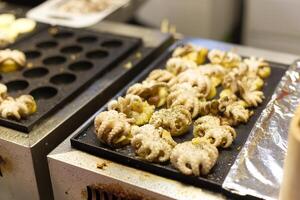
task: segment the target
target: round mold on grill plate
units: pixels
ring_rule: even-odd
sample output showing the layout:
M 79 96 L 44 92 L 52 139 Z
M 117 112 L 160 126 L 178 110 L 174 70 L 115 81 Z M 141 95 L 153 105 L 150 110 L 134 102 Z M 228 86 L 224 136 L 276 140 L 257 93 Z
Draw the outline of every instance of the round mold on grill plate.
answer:
M 76 76 L 74 74 L 68 73 L 62 73 L 60 74 L 54 75 L 54 76 L 50 78 L 50 82 L 56 85 L 66 85 L 71 83 L 75 81 L 76 80 Z
M 24 52 L 26 56 L 27 59 L 34 59 L 38 58 L 43 54 L 39 51 L 33 50 L 29 50 Z
M 58 65 L 63 63 L 66 62 L 67 59 L 66 58 L 62 56 L 57 55 L 55 56 L 51 56 L 44 59 L 43 62 L 45 65 Z
M 53 40 L 48 40 L 50 41 L 45 41 L 37 43 L 36 46 L 37 48 L 46 49 L 53 48 L 59 45 L 58 44 L 57 42 Z
M 72 71 L 76 72 L 87 71 L 93 68 L 94 65 L 91 62 L 87 61 L 77 61 L 79 62 L 75 62 L 71 64 L 70 64 L 68 68 Z
M 62 48 L 61 47 L 61 51 L 60 49 L 61 53 L 68 54 L 75 54 L 80 52 L 84 49 L 80 46 L 78 45 L 69 45 L 71 46 L 66 46 Z
M 88 35 L 86 36 L 82 36 L 77 38 L 77 42 L 82 43 L 89 43 L 87 44 L 93 43 L 98 41 L 98 38 L 94 36 Z
M 39 78 L 44 76 L 48 74 L 49 72 L 49 70 L 47 68 L 43 67 L 34 67 L 36 68 L 29 69 L 23 72 L 23 76 L 27 78 Z
M 124 43 L 120 40 L 114 39 L 110 40 L 107 40 L 102 43 L 101 42 L 101 46 L 108 48 L 117 48 L 122 46 L 123 44 Z
M 96 50 L 90 51 L 86 53 L 86 57 L 90 59 L 103 59 L 109 56 L 109 53 L 107 51 L 99 49 L 100 50 Z
M 59 39 L 65 39 L 70 38 L 74 36 L 74 33 L 70 31 L 60 31 L 56 33 L 53 35 L 54 38 Z
M 37 100 L 44 99 L 49 99 L 55 96 L 58 92 L 56 88 L 49 86 L 45 86 L 43 87 L 39 87 L 31 91 L 30 94 L 31 95 Z
M 19 91 L 24 90 L 29 86 L 29 83 L 25 80 L 15 80 L 13 81 L 7 82 L 6 85 L 8 89 L 8 92 L 15 92 Z

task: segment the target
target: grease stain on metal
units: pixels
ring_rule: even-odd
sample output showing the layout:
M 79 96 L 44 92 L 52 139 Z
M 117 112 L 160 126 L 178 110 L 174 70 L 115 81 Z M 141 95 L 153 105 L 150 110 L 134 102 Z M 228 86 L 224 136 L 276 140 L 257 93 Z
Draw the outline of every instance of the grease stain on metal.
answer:
M 150 200 L 150 198 L 148 197 L 146 197 L 142 194 L 138 192 L 126 189 L 119 184 L 96 184 L 89 186 L 92 189 L 106 192 L 114 195 L 118 197 L 119 198 L 129 200 Z

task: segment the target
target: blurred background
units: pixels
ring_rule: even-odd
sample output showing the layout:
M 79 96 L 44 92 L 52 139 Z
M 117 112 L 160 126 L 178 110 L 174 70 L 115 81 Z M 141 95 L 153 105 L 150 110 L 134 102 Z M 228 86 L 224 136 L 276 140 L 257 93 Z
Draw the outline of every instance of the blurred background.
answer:
M 130 0 L 139 4 L 131 11 L 131 17 L 125 21 L 140 26 L 151 27 L 160 29 L 164 32 L 175 32 L 178 37 L 182 35 L 187 36 L 200 37 L 246 45 L 268 49 L 298 54 L 300 51 L 300 28 L 299 24 L 300 18 L 300 14 L 299 10 L 300 4 L 299 0 L 200 0 Z M 9 2 L 32 7 L 40 4 L 43 0 L 9 0 Z

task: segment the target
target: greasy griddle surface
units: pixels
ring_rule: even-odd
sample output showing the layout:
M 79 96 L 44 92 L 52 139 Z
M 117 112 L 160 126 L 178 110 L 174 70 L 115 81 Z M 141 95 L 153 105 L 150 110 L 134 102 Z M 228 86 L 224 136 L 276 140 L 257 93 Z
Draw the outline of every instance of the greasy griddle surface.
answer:
M 237 126 L 235 129 L 237 133 L 237 137 L 234 141 L 230 148 L 224 149 L 219 148 L 219 157 L 216 164 L 207 177 L 203 177 L 187 176 L 182 174 L 174 168 L 169 163 L 161 164 L 148 163 L 137 159 L 130 145 L 119 149 L 114 150 L 106 145 L 99 142 L 94 133 L 93 119 L 90 119 L 78 132 L 71 140 L 72 146 L 79 149 L 107 159 L 113 160 L 117 162 L 126 164 L 133 167 L 151 172 L 161 176 L 163 176 L 185 182 L 191 184 L 212 189 L 221 189 L 222 184 L 235 160 L 242 147 L 246 141 L 251 130 L 262 111 L 270 99 L 276 87 L 287 69 L 286 65 L 274 63 L 270 63 L 272 70 L 271 76 L 265 80 L 265 85 L 263 91 L 266 98 L 261 105 L 254 109 L 255 114 L 252 116 L 247 124 Z M 114 99 L 125 94 L 128 87 L 137 82 L 144 80 L 151 70 L 163 67 L 166 61 L 170 56 L 170 50 L 164 55 L 146 71 L 137 78 L 117 95 L 116 95 Z M 173 138 L 178 142 L 181 142 L 193 139 L 192 129 L 191 125 L 190 131 L 186 134 L 182 136 Z M 99 111 L 100 112 L 106 110 L 106 106 Z
M 32 67 L 15 72 L 1 74 L 1 82 L 7 84 L 9 95 L 16 96 L 23 94 L 31 94 L 37 101 L 38 108 L 37 112 L 25 119 L 18 121 L 0 118 L 0 125 L 6 126 L 11 128 L 25 132 L 29 132 L 35 124 L 46 117 L 52 112 L 58 109 L 66 103 L 89 83 L 114 67 L 127 56 L 130 52 L 139 47 L 141 43 L 140 39 L 104 33 L 95 32 L 82 29 L 75 29 L 59 27 L 52 27 L 43 30 L 18 42 L 9 48 L 23 51 L 27 55 L 28 64 Z

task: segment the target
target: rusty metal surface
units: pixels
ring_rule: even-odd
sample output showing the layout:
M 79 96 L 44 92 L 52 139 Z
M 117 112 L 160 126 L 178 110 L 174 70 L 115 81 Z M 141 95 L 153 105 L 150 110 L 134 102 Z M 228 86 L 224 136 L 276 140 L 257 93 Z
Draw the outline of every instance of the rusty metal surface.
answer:
M 2 140 L 0 140 L 0 154 L 2 161 L 0 164 L 1 175 L 0 178 L 0 194 L 1 200 L 20 199 L 38 199 L 38 192 L 37 185 L 33 168 L 33 164 L 30 149 L 13 143 Z
M 97 186 L 115 194 L 121 194 L 128 193 L 132 196 L 139 196 L 148 199 L 203 199 L 210 200 L 214 199 L 219 200 L 226 199 L 220 195 L 191 186 L 180 183 L 179 182 L 164 178 L 145 172 L 117 164 L 76 150 L 60 154 L 54 154 L 49 157 L 49 165 L 52 181 L 55 199 L 80 199 L 83 191 L 85 190 L 87 186 Z M 107 166 L 102 169 L 97 168 L 97 163 L 106 162 Z M 68 191 L 66 195 L 65 191 Z
M 68 194 L 72 194 L 71 197 L 77 197 L 82 193 L 80 193 L 87 185 L 96 184 L 100 184 L 108 182 L 119 183 L 126 183 L 121 185 L 126 189 L 134 187 L 134 191 L 141 191 L 145 195 L 149 195 L 154 199 L 158 198 L 167 199 L 225 199 L 224 196 L 205 190 L 191 186 L 185 185 L 179 182 L 128 167 L 108 161 L 99 157 L 93 156 L 71 148 L 69 139 L 74 135 L 72 135 L 67 139 L 48 155 L 48 159 L 51 173 L 51 176 L 55 197 L 59 198 L 72 199 L 65 195 L 63 191 L 66 190 L 71 183 L 73 188 L 70 188 Z M 234 45 L 208 40 L 197 40 L 200 45 L 212 48 L 217 48 L 225 50 L 229 50 L 233 49 L 238 53 L 245 56 L 251 56 L 253 55 L 263 57 L 268 60 L 285 64 L 290 64 L 299 57 L 295 55 L 269 51 L 247 47 Z M 97 168 L 97 162 L 99 166 L 99 161 L 101 165 L 102 162 L 107 162 L 103 168 Z

